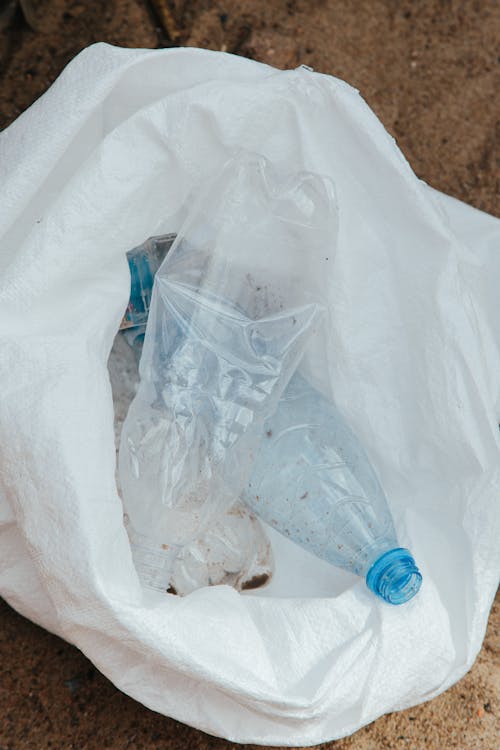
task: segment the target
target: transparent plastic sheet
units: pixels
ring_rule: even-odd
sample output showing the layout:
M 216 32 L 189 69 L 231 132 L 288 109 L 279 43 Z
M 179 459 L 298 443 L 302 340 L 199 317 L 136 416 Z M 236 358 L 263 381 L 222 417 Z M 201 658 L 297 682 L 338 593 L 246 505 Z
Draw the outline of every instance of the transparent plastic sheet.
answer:
M 275 412 L 279 400 L 310 343 L 317 335 L 324 338 L 326 291 L 319 281 L 338 228 L 332 182 L 315 175 L 281 173 L 263 157 L 243 152 L 224 167 L 195 202 L 168 255 L 156 276 L 140 371 L 142 380 L 123 427 L 120 452 L 120 478 L 134 558 L 144 584 L 183 594 L 201 586 L 231 581 L 239 589 L 266 573 L 263 560 L 264 540 L 255 519 L 249 519 L 250 540 L 240 530 L 246 512 L 233 509 L 247 484 L 266 420 Z M 233 544 L 212 529 L 223 521 L 235 538 Z M 306 247 L 310 263 L 306 274 L 302 258 Z M 256 569 L 254 547 L 260 550 Z
M 500 222 L 431 189 L 417 179 L 395 144 L 355 90 L 339 80 L 305 70 L 281 71 L 242 58 L 196 50 L 125 50 L 97 44 L 76 58 L 50 90 L 0 136 L 2 175 L 0 210 L 0 380 L 0 594 L 19 612 L 79 647 L 118 688 L 155 710 L 234 741 L 278 745 L 310 745 L 349 734 L 381 714 L 429 700 L 458 680 L 471 666 L 481 645 L 500 570 L 498 495 L 500 387 L 498 288 Z M 425 582 L 415 600 L 397 610 L 374 598 L 362 581 L 317 560 L 269 529 L 276 567 L 271 583 L 258 594 L 239 593 L 229 586 L 206 587 L 181 598 L 142 589 L 136 577 L 115 480 L 114 412 L 106 363 L 131 291 L 125 252 L 153 235 L 179 231 L 186 207 L 204 180 L 241 147 L 259 152 L 288 171 L 313 171 L 333 178 L 340 215 L 335 265 L 326 276 L 334 335 L 306 353 L 300 371 L 323 394 L 335 387 L 335 402 L 363 443 L 385 489 L 401 543 L 410 545 L 420 563 Z M 325 370 L 315 366 L 315 357 L 330 364 Z

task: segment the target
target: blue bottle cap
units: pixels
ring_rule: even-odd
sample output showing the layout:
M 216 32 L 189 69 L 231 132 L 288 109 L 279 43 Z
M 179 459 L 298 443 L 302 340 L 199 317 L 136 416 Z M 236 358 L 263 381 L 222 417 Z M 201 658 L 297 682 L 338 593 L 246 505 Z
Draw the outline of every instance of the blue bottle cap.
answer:
M 417 567 L 413 557 L 407 549 L 401 548 L 395 548 L 381 555 L 370 568 L 366 576 L 366 584 L 375 594 L 391 604 L 398 605 L 406 602 L 416 595 L 421 586 L 422 576 Z

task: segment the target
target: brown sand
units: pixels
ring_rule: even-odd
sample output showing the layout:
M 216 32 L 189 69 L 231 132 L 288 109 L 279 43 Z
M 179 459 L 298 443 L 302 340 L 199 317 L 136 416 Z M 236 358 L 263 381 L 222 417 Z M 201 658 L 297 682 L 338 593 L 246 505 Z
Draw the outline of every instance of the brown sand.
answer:
M 395 0 L 219 0 L 175 0 L 171 14 L 166 0 L 39 0 L 39 5 L 51 6 L 43 23 L 45 34 L 29 30 L 18 13 L 6 32 L 0 29 L 0 128 L 8 124 L 51 84 L 62 68 L 80 49 L 97 40 L 130 47 L 170 46 L 174 43 L 223 49 L 287 68 L 304 63 L 342 78 L 357 87 L 396 139 L 418 175 L 432 185 L 492 213 L 498 213 L 498 92 L 500 81 L 500 8 L 496 0 L 421 0 L 412 3 Z M 207 735 L 153 713 L 119 692 L 74 648 L 23 619 L 0 601 L 0 750 L 55 749 L 96 750 L 210 748 L 225 749 L 241 747 Z M 497 597 L 482 650 L 471 672 L 445 694 L 422 706 L 381 718 L 351 737 L 322 747 L 337 750 L 375 750 L 386 748 L 445 750 L 497 750 L 500 746 L 500 601 Z

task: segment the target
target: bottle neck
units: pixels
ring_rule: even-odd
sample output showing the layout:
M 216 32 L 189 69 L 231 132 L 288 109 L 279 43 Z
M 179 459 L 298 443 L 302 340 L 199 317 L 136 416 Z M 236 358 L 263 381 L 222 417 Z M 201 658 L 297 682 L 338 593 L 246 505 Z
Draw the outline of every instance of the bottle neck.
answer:
M 421 586 L 422 576 L 411 554 L 407 549 L 395 548 L 381 555 L 370 568 L 366 576 L 366 583 L 372 592 L 389 603 L 396 605 L 405 603 L 417 594 Z

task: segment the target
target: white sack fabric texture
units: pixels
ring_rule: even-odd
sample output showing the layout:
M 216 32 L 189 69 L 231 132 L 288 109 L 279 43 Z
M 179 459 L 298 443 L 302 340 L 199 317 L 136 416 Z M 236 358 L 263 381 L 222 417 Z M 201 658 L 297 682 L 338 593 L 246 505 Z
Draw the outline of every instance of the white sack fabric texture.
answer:
M 389 135 L 356 91 L 341 81 L 303 68 L 283 72 L 243 58 L 191 49 L 160 51 L 126 50 L 98 44 L 79 54 L 45 95 L 0 135 L 0 593 L 17 611 L 79 647 L 115 685 L 150 708 L 232 741 L 282 745 L 309 745 L 347 735 L 382 714 L 427 700 L 445 690 L 470 668 L 481 645 L 500 570 L 499 488 L 500 320 L 494 298 L 500 282 L 500 222 L 432 190 L 417 178 Z M 248 595 L 224 586 L 200 589 L 184 598 L 142 590 L 135 574 L 115 481 L 114 413 L 107 361 L 128 298 L 129 278 L 125 252 L 152 235 L 178 230 L 188 204 L 204 180 L 241 148 L 260 153 L 287 171 L 308 170 L 329 176 L 335 184 L 339 214 L 337 246 L 328 280 L 333 327 L 328 342 L 333 392 L 339 408 L 362 442 L 387 494 L 401 544 L 412 548 L 425 580 L 419 595 L 404 607 L 392 607 L 374 598 L 363 581 L 326 565 L 272 534 L 277 571 L 271 586 Z

